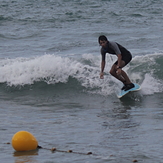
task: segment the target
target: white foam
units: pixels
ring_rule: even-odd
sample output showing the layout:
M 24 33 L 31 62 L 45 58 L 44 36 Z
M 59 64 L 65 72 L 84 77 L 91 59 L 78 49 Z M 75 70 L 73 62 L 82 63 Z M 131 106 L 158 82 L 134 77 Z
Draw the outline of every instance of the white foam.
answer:
M 141 90 L 144 95 L 150 95 L 156 93 L 162 92 L 163 90 L 163 86 L 161 82 L 161 80 L 160 82 L 157 78 L 156 80 L 154 77 L 153 78 L 151 74 L 145 74 L 145 78 L 142 84 L 141 85 L 142 89 Z
M 15 86 L 20 85 L 22 86 L 27 84 L 29 85 L 34 83 L 35 82 L 39 81 L 43 81 L 47 83 L 47 84 L 51 84 L 60 83 L 58 82 L 66 83 L 69 79 L 70 76 L 80 81 L 81 85 L 90 90 L 96 90 L 96 93 L 105 94 L 111 94 L 114 89 L 113 90 L 113 86 L 110 85 L 111 80 L 112 82 L 112 77 L 106 73 L 105 79 L 101 80 L 99 76 L 100 72 L 100 57 L 95 57 L 90 54 L 88 56 L 87 54 L 83 55 L 83 58 L 92 62 L 92 64 L 90 65 L 81 62 L 71 58 L 56 56 L 57 55 L 44 54 L 46 55 L 30 58 L 25 58 L 5 59 L 1 59 L 0 64 L 0 83 L 6 83 L 10 86 Z M 105 69 L 105 72 L 109 72 L 110 66 L 108 63 Z
M 66 82 L 68 79 L 69 75 L 73 75 L 77 71 L 74 67 L 78 67 L 78 63 L 74 61 L 74 62 L 68 58 L 62 58 L 58 56 L 52 55 L 47 55 L 47 54 L 42 56 L 33 58 L 23 58 L 9 59 L 1 60 L 0 67 L 1 68 L 0 75 L 0 83 L 7 82 L 9 86 L 10 85 L 20 85 L 31 84 L 35 81 L 46 80 L 50 83 L 50 82 L 54 83 L 61 82 Z
M 0 83 L 6 83 L 10 86 L 15 85 L 15 86 L 20 85 L 32 84 L 38 81 L 43 81 L 49 84 L 53 84 L 61 82 L 66 84 L 70 77 L 77 79 L 81 84 L 83 86 L 93 93 L 105 95 L 109 95 L 116 91 L 117 85 L 120 89 L 121 83 L 109 74 L 109 70 L 114 62 L 115 58 L 107 57 L 107 63 L 105 68 L 105 72 L 104 79 L 100 79 L 99 75 L 100 71 L 101 60 L 101 56 L 94 56 L 91 54 L 85 54 L 82 56 L 84 60 L 89 61 L 89 63 L 82 63 L 82 60 L 76 60 L 72 58 L 57 56 L 59 55 L 44 54 L 46 55 L 30 58 L 25 58 L 5 59 L 1 59 L 0 64 Z M 132 62 L 136 62 L 130 66 L 130 64 L 125 67 L 124 69 L 127 73 L 133 82 L 139 83 L 141 80 L 142 84 L 141 85 L 143 94 L 152 94 L 156 92 L 160 92 L 163 90 L 161 82 L 153 77 L 152 73 L 144 72 L 139 72 L 141 69 L 135 66 L 141 62 L 139 62 L 140 58 L 138 57 L 134 57 Z M 140 66 L 145 64 L 143 62 Z M 135 72 L 135 68 L 137 69 Z

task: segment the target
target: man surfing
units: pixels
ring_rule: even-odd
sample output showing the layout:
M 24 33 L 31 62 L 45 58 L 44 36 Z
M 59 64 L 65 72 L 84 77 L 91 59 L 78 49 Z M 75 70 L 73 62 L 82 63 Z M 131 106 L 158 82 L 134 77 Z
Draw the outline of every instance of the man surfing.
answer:
M 121 69 L 124 67 L 131 61 L 132 57 L 131 53 L 125 48 L 119 44 L 115 42 L 109 41 L 108 40 L 106 36 L 102 35 L 98 38 L 99 45 L 101 46 L 101 56 L 102 54 L 101 69 L 100 78 L 103 79 L 104 77 L 104 71 L 106 60 L 105 62 L 106 54 L 107 53 L 109 53 L 117 56 L 118 58 L 116 62 L 112 65 L 110 72 L 110 74 L 122 82 L 125 85 L 122 88 L 122 90 L 126 91 L 130 89 L 134 88 L 134 85 L 130 80 L 126 73 Z

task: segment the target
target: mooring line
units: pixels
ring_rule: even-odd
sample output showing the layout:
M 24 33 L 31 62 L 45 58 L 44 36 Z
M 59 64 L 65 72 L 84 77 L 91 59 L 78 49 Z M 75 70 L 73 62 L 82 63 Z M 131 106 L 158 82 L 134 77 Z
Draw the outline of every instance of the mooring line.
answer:
M 41 146 L 38 145 L 38 149 L 43 149 L 50 150 L 52 152 L 57 152 L 70 153 L 78 154 L 85 155 L 96 155 L 97 157 L 97 155 L 92 153 L 92 152 L 85 153 L 79 152 L 75 152 L 71 150 L 63 151 L 65 150 L 59 150 L 55 148 L 50 148 L 52 149 L 46 148 L 45 148 Z

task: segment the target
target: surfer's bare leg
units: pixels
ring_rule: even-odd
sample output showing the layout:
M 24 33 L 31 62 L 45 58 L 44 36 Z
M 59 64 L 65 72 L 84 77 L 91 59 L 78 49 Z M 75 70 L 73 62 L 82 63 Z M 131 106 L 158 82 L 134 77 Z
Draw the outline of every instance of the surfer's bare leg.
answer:
M 128 76 L 125 71 L 121 70 L 121 75 L 125 80 L 125 84 L 130 84 L 131 82 Z
M 114 63 L 110 71 L 110 74 L 119 80 L 124 84 L 131 84 L 131 82 L 128 76 L 125 71 L 121 70 L 121 74 L 119 75 L 117 75 L 117 65 L 115 64 Z M 122 62 L 121 67 L 123 68 L 125 64 L 125 63 Z

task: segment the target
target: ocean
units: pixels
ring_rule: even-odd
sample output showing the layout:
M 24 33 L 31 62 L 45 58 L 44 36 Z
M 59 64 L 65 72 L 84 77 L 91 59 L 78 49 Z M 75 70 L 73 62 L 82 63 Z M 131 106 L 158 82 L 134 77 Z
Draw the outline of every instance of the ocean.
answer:
M 0 111 L 0 138 L 1 142 L 0 151 L 0 161 L 7 163 L 121 163 L 129 163 L 133 162 L 146 163 L 161 163 L 163 159 L 163 123 L 163 45 L 163 22 L 162 24 L 163 16 L 163 0 L 98 0 L 27 0 L 0 0 Z M 101 60 L 100 47 L 98 43 L 98 37 L 105 34 L 109 40 L 117 42 L 125 47 L 132 53 L 133 59 L 124 69 L 132 81 L 142 86 L 140 91 L 127 94 L 124 98 L 118 99 L 116 95 L 117 91 L 122 87 L 121 83 L 110 75 L 109 71 L 112 65 L 117 59 L 115 56 L 107 54 L 104 79 L 99 78 Z M 12 147 L 11 141 L 14 134 L 22 130 L 27 131 L 33 134 L 42 148 L 37 150 L 26 152 L 16 152 Z M 50 151 L 53 148 L 57 148 L 55 152 Z

